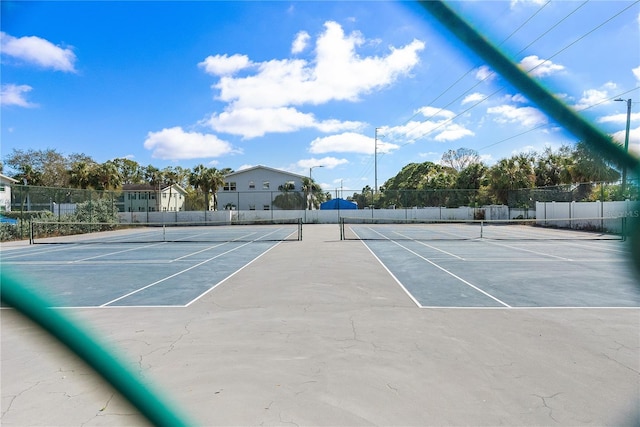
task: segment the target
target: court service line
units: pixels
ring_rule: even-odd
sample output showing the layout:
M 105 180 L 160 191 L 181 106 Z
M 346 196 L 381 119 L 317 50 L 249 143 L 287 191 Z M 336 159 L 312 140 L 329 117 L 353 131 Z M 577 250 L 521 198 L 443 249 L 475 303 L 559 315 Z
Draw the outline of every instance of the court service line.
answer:
M 123 253 L 148 248 L 164 244 L 164 242 L 159 242 L 161 243 L 157 243 L 146 245 L 147 246 L 136 247 L 108 253 L 98 255 L 77 260 L 72 261 L 68 261 L 69 264 L 82 262 L 95 259 L 100 258 L 107 256 Z
M 461 260 L 465 260 L 465 259 L 459 256 L 444 250 L 438 248 L 427 244 L 423 242 L 422 242 L 398 232 L 393 232 L 396 234 L 403 237 L 429 248 L 430 248 L 442 253 L 458 259 Z
M 246 242 L 246 243 L 235 248 L 234 248 L 203 261 L 183 270 L 166 277 L 143 287 L 128 293 L 110 301 L 99 306 L 100 307 L 104 307 L 135 294 L 175 277 L 200 266 L 209 262 L 217 258 L 227 254 L 252 243 L 253 242 Z
M 397 245 L 416 256 L 420 258 L 447 274 L 462 282 L 463 283 L 506 307 L 511 309 L 511 306 L 501 300 L 478 287 L 474 285 L 450 271 L 444 268 L 425 257 L 395 241 L 387 238 L 387 239 Z M 379 233 L 382 237 L 386 237 Z M 373 230 L 372 231 L 377 233 L 377 231 Z
M 486 243 L 498 246 L 516 250 L 531 253 L 542 256 L 547 257 L 555 258 L 566 261 L 575 261 L 569 258 L 553 255 L 547 253 L 526 249 L 515 246 L 508 245 L 495 242 L 483 239 L 482 241 L 486 242 Z

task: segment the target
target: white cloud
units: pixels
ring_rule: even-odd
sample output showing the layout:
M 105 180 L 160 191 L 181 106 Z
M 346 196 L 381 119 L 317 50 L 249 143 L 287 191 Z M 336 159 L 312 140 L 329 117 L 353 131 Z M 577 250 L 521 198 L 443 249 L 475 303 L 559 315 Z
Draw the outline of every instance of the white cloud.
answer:
M 637 80 L 640 82 L 640 66 L 637 67 L 632 69 L 632 72 L 636 79 Z
M 629 143 L 628 147 L 630 149 L 628 150 L 640 155 L 640 127 L 635 128 L 630 128 L 629 133 Z M 612 134 L 613 139 L 620 144 L 623 145 L 626 137 L 626 129 L 621 130 Z
M 303 113 L 293 108 L 246 108 L 234 109 L 217 114 L 213 114 L 206 123 L 218 132 L 240 135 L 246 138 L 253 138 L 263 136 L 267 133 L 289 133 L 305 128 L 315 128 L 322 132 L 333 132 L 347 130 L 355 130 L 363 127 L 364 123 L 348 121 L 344 122 L 336 120 L 317 121 L 314 115 L 310 113 Z
M 207 73 L 212 75 L 223 76 L 231 75 L 252 65 L 250 59 L 245 55 L 241 55 L 237 54 L 230 56 L 224 55 L 207 56 L 204 61 L 198 64 L 199 67 L 204 68 Z
M 520 63 L 521 68 L 526 72 L 532 76 L 537 77 L 543 77 L 564 70 L 565 68 L 563 65 L 555 64 L 549 60 L 542 59 L 535 55 L 531 55 L 524 58 Z
M 311 153 L 318 154 L 334 152 L 369 154 L 374 154 L 375 150 L 375 139 L 361 134 L 350 132 L 317 138 L 311 142 L 309 150 Z M 377 143 L 378 153 L 387 153 L 400 148 L 395 144 L 389 143 L 379 139 Z
M 356 48 L 364 43 L 362 36 L 356 32 L 345 35 L 341 26 L 334 22 L 326 22 L 324 31 L 317 39 L 315 60 L 311 61 L 296 59 L 273 60 L 259 63 L 257 74 L 235 78 L 225 75 L 214 87 L 220 91 L 219 99 L 230 104 L 231 108 L 273 108 L 294 105 L 311 104 L 316 105 L 335 100 L 357 101 L 360 95 L 386 86 L 394 82 L 399 76 L 408 74 L 419 61 L 418 52 L 424 48 L 424 42 L 416 40 L 401 48 L 390 47 L 390 53 L 385 57 L 371 56 L 362 58 L 356 52 Z
M 433 139 L 439 142 L 450 141 L 455 141 L 467 136 L 474 136 L 475 134 L 472 130 L 467 129 L 460 125 L 454 123 L 450 123 L 445 126 L 443 130 L 439 132 Z
M 304 159 L 297 162 L 296 165 L 299 168 L 303 168 L 307 174 L 309 172 L 309 168 L 320 166 L 327 169 L 334 169 L 335 167 L 349 163 L 347 159 L 339 159 L 335 157 L 325 157 L 319 158 Z
M 511 9 L 513 9 L 519 4 L 540 6 L 547 2 L 547 0 L 511 0 L 510 5 Z
M 1 86 L 0 91 L 0 104 L 3 106 L 11 106 L 13 105 L 21 107 L 29 108 L 38 106 L 37 104 L 31 103 L 25 98 L 25 94 L 32 90 L 32 86 L 24 85 L 7 84 Z
M 607 123 L 626 124 L 627 116 L 627 112 L 623 113 L 617 114 L 612 115 L 604 116 L 597 119 L 597 122 L 602 123 Z M 633 122 L 640 120 L 640 113 L 631 113 L 630 117 L 630 121 Z
M 476 71 L 475 78 L 480 81 L 485 81 L 485 80 L 489 81 L 493 80 L 496 76 L 496 74 L 487 66 L 480 66 Z
M 10 56 L 28 63 L 34 64 L 44 68 L 51 68 L 58 71 L 71 72 L 75 72 L 74 64 L 77 59 L 71 48 L 61 48 L 44 39 L 34 36 L 28 36 L 17 38 L 10 35 L 4 32 L 0 32 L 0 50 L 2 54 Z
M 485 99 L 487 97 L 481 93 L 476 92 L 466 96 L 461 102 L 461 105 L 465 105 L 471 103 L 477 103 Z
M 411 121 L 401 126 L 386 128 L 382 128 L 382 133 L 390 139 L 397 141 L 405 141 L 414 142 L 415 140 L 429 136 L 432 139 L 439 142 L 457 140 L 467 136 L 473 136 L 474 132 L 461 125 L 452 122 L 456 115 L 452 111 L 434 107 L 425 106 L 417 110 L 425 116 L 427 120 L 423 121 Z
M 590 89 L 583 92 L 583 95 L 574 106 L 575 109 L 580 110 L 588 108 L 601 103 L 607 102 L 610 97 L 606 90 Z
M 149 132 L 144 143 L 145 148 L 152 151 L 152 157 L 169 160 L 189 159 L 215 157 L 238 152 L 228 142 L 221 140 L 214 135 L 191 132 L 186 132 L 180 127 L 175 127 L 171 128 L 166 128 L 158 132 Z
M 492 107 L 487 109 L 487 113 L 496 115 L 494 120 L 498 123 L 504 124 L 507 123 L 517 123 L 529 128 L 537 126 L 542 124 L 546 124 L 548 121 L 545 115 L 537 109 L 532 107 L 522 107 L 518 108 L 508 105 L 500 105 L 502 106 Z
M 300 31 L 297 35 L 292 45 L 291 52 L 293 54 L 297 54 L 303 52 L 306 47 L 311 36 L 305 31 Z

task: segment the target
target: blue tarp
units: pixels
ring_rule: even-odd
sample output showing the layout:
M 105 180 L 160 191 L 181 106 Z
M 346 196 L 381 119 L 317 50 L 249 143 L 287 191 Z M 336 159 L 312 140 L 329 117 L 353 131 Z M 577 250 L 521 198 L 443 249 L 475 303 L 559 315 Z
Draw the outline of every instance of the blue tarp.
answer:
M 352 209 L 357 209 L 357 205 L 356 203 L 339 198 L 337 198 L 325 202 L 320 205 L 320 210 L 335 210 L 339 209 L 343 210 Z

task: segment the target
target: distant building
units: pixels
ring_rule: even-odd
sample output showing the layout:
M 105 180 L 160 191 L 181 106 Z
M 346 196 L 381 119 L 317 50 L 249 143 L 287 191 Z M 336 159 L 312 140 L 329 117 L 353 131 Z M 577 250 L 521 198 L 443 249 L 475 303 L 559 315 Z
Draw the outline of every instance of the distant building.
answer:
M 122 188 L 122 198 L 123 196 L 122 209 L 125 212 L 146 212 L 181 211 L 185 210 L 186 194 L 186 190 L 176 184 L 170 186 L 156 187 L 146 184 L 125 184 Z
M 281 195 L 286 195 L 300 205 L 297 209 L 304 209 L 304 193 L 302 187 L 302 180 L 307 177 L 301 175 L 263 166 L 257 166 L 226 174 L 224 185 L 218 189 L 217 195 L 218 201 L 218 210 L 259 210 L 286 209 L 286 203 L 274 204 L 274 200 Z M 288 208 L 297 207 L 292 205 Z
M 11 185 L 19 182 L 19 181 L 10 177 L 0 174 L 0 212 L 11 211 Z

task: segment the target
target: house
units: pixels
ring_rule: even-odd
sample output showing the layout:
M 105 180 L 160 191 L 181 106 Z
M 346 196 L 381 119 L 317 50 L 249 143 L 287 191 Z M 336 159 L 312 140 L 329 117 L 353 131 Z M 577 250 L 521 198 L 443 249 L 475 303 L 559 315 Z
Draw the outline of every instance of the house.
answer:
M 19 181 L 10 177 L 0 174 L 0 212 L 11 211 L 11 185 L 19 182 Z
M 219 210 L 254 210 L 305 209 L 305 197 L 303 189 L 303 180 L 305 176 L 276 169 L 263 166 L 255 166 L 225 175 L 225 183 L 217 191 L 218 205 Z
M 176 184 L 170 186 L 166 185 L 159 187 L 155 187 L 148 184 L 125 184 L 122 188 L 122 200 L 121 209 L 125 212 L 146 212 L 181 211 L 185 210 L 186 190 L 180 186 Z

